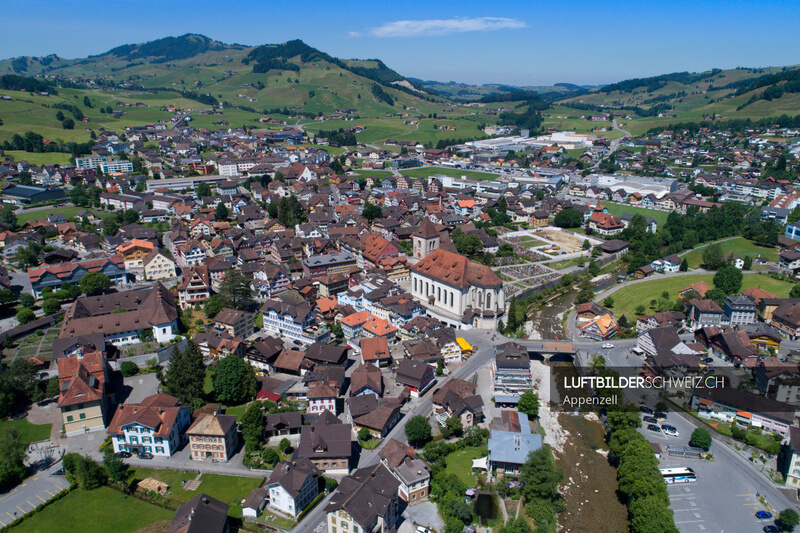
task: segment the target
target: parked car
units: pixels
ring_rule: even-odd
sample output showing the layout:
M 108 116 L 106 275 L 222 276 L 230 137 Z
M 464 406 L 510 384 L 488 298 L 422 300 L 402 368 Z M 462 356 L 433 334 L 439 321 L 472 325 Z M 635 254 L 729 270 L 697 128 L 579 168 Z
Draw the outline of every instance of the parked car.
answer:
M 662 431 L 667 435 L 675 437 L 679 437 L 679 433 L 675 427 L 670 425 L 664 424 L 661 427 Z
M 755 513 L 755 517 L 760 520 L 768 519 L 772 518 L 773 515 L 769 512 L 765 510 L 760 510 Z
M 653 424 L 657 424 L 658 421 L 653 417 L 651 416 L 645 416 L 643 417 L 643 421 L 644 423 Z
M 713 363 L 713 358 L 709 357 L 708 358 L 704 358 L 702 361 L 702 363 L 709 364 L 709 363 Z
M 144 453 L 140 453 L 138 457 L 141 459 L 149 460 L 154 458 L 153 454 L 148 452 L 142 452 Z
M 639 408 L 640 412 L 652 415 L 654 411 L 651 409 L 645 406 L 640 406 Z
M 654 424 L 649 424 L 646 428 L 650 431 L 657 432 L 661 433 L 661 429 L 658 425 Z
M 763 528 L 764 533 L 783 533 L 782 529 L 774 525 L 768 525 Z
M 117 452 L 116 455 L 121 458 L 129 458 L 133 455 L 130 452 L 122 450 L 122 451 Z
M 602 345 L 602 348 L 607 349 L 615 348 L 614 347 L 614 345 L 610 343 L 606 343 Z
M 659 421 L 665 421 L 667 418 L 667 414 L 662 412 L 655 412 L 653 416 Z

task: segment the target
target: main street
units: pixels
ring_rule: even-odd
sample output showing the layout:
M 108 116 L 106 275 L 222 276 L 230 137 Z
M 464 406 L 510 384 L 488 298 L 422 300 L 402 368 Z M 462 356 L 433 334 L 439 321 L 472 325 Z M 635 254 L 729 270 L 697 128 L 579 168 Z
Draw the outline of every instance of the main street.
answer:
M 471 357 L 459 368 L 449 376 L 461 379 L 469 379 L 472 375 L 489 362 L 494 353 L 494 346 L 509 341 L 505 337 L 493 331 L 479 330 L 468 330 L 458 332 L 475 350 Z M 405 425 L 410 418 L 417 415 L 426 416 L 430 413 L 432 405 L 431 398 L 434 390 L 440 383 L 433 385 L 420 399 L 412 401 L 412 408 L 393 429 L 378 447 L 372 450 L 363 450 L 359 458 L 358 468 L 374 465 L 380 461 L 378 452 L 391 437 L 402 442 L 407 442 L 405 434 Z M 296 525 L 293 531 L 300 533 L 323 533 L 327 530 L 325 508 L 330 500 L 331 494 L 324 499 Z M 494 342 L 491 336 L 496 336 Z

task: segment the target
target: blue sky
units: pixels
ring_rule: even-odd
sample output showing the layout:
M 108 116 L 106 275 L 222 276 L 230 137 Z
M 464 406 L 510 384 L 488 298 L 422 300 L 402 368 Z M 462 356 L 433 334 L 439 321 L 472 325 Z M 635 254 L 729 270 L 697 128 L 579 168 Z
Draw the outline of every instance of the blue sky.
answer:
M 701 71 L 716 67 L 725 68 L 800 64 L 800 1 L 681 1 L 528 0 L 495 2 L 479 1 L 361 1 L 258 1 L 110 0 L 103 2 L 79 0 L 0 0 L 4 34 L 0 42 L 0 58 L 54 53 L 69 58 L 101 53 L 116 46 L 189 33 L 200 33 L 227 43 L 266 44 L 298 38 L 332 55 L 343 58 L 378 58 L 405 76 L 472 83 L 504 83 L 520 85 L 547 85 L 559 82 L 598 84 L 677 71 Z

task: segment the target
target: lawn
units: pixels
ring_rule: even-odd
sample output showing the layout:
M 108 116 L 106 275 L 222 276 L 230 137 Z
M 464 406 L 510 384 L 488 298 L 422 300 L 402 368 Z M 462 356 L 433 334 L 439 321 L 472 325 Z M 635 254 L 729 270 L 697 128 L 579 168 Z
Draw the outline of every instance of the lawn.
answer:
M 638 214 L 655 219 L 657 224 L 661 226 L 666 223 L 669 212 L 649 209 L 627 205 L 617 204 L 606 202 L 602 202 L 602 205 L 607 208 L 610 214 L 619 217 L 625 213 L 629 213 L 632 215 Z
M 49 439 L 52 428 L 52 424 L 46 424 L 38 425 L 32 424 L 27 419 L 7 420 L 0 421 L 0 434 L 8 430 L 15 429 L 19 432 L 22 440 L 27 443 L 44 441 Z
M 765 257 L 771 262 L 777 261 L 779 257 L 779 252 L 776 248 L 772 248 L 760 246 L 742 237 L 738 237 L 718 243 L 724 255 L 731 253 L 743 258 L 748 255 L 754 258 L 760 255 Z M 690 268 L 698 268 L 702 264 L 704 251 L 711 243 L 695 248 L 684 256 L 687 260 Z
M 473 459 L 477 459 L 485 456 L 487 452 L 485 447 L 467 447 L 452 453 L 446 457 L 446 472 L 455 474 L 469 487 L 475 486 L 475 478 L 472 472 L 472 463 Z
M 613 293 L 612 297 L 614 301 L 613 312 L 618 317 L 625 315 L 630 321 L 638 317 L 635 312 L 636 307 L 640 305 L 646 305 L 646 313 L 651 313 L 655 311 L 649 308 L 649 302 L 654 299 L 658 299 L 665 290 L 669 293 L 670 300 L 675 301 L 680 290 L 696 282 L 704 281 L 713 288 L 713 274 L 698 274 L 685 276 L 675 276 L 632 284 Z M 742 289 L 757 286 L 780 297 L 788 297 L 793 284 L 775 279 L 764 275 L 752 273 L 746 273 L 743 277 Z
M 17 214 L 17 222 L 21 225 L 31 220 L 40 219 L 45 219 L 50 214 L 59 212 L 63 213 L 67 219 L 74 217 L 80 210 L 85 208 L 75 206 L 73 207 L 62 207 L 43 210 L 31 211 L 27 211 Z M 102 217 L 104 213 L 96 210 L 90 210 L 98 216 Z M 109 214 L 105 212 L 106 217 Z
M 548 263 L 542 263 L 552 268 L 557 270 L 561 270 L 578 265 L 582 263 L 586 263 L 588 261 L 587 257 L 579 256 L 575 257 L 561 261 L 557 261 Z
M 174 504 L 179 505 L 191 499 L 201 492 L 205 493 L 230 505 L 229 514 L 238 517 L 242 516 L 241 500 L 246 498 L 252 490 L 258 487 L 263 479 L 257 478 L 231 476 L 212 474 L 202 474 L 201 483 L 197 491 L 188 491 L 183 489 L 181 482 L 194 479 L 198 474 L 191 472 L 182 472 L 178 471 L 146 468 L 134 468 L 131 479 L 138 481 L 148 477 L 160 480 L 169 485 L 169 491 L 166 496 L 167 499 L 172 500 Z
M 46 507 L 40 512 L 10 530 L 16 533 L 58 532 L 63 533 L 126 533 L 136 531 L 159 520 L 171 520 L 173 512 L 139 500 L 106 487 L 102 487 L 92 491 L 75 490 L 60 500 Z
M 242 416 L 243 416 L 249 404 L 244 404 L 239 406 L 231 407 L 226 407 L 224 411 L 225 415 L 234 415 L 237 417 L 237 421 Z
M 498 175 L 494 173 L 483 172 L 441 167 L 434 167 L 424 167 L 400 170 L 401 174 L 413 177 L 429 177 L 435 175 L 444 175 L 458 178 L 463 177 L 485 180 L 491 180 L 496 179 Z
M 18 162 L 27 160 L 30 164 L 40 166 L 48 164 L 68 165 L 70 162 L 71 153 L 51 152 L 38 153 L 13 150 L 9 150 L 4 152 L 6 156 L 12 156 L 14 161 Z

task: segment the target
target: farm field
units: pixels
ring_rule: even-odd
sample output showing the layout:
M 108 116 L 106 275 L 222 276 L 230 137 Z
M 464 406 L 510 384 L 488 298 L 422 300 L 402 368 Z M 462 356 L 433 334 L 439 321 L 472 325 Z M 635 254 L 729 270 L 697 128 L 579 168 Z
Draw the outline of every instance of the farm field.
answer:
M 61 499 L 45 507 L 42 511 L 9 530 L 15 533 L 38 533 L 45 532 L 76 533 L 130 533 L 158 521 L 168 521 L 173 517 L 173 512 L 142 501 L 107 487 L 102 487 L 91 491 L 76 489 Z
M 658 299 L 664 291 L 668 292 L 670 300 L 675 301 L 680 290 L 694 283 L 704 281 L 713 288 L 713 274 L 698 274 L 683 276 L 675 276 L 659 279 L 654 279 L 629 285 L 615 292 L 610 296 L 614 299 L 613 311 L 616 317 L 624 315 L 631 320 L 639 317 L 635 312 L 637 306 L 642 305 L 646 307 L 645 315 L 655 311 L 649 307 L 649 302 L 654 299 Z M 742 289 L 757 286 L 780 297 L 787 298 L 792 287 L 792 283 L 775 279 L 768 276 L 754 273 L 746 273 L 743 277 Z
M 771 262 L 779 260 L 779 252 L 776 248 L 762 247 L 742 237 L 736 238 L 719 242 L 720 247 L 724 255 L 732 253 L 742 258 L 748 255 L 754 258 L 760 255 L 767 258 Z M 697 247 L 685 255 L 690 268 L 699 268 L 702 264 L 704 250 L 712 243 L 708 243 Z
M 31 220 L 46 218 L 49 214 L 59 212 L 63 213 L 67 219 L 74 217 L 78 212 L 84 208 L 76 206 L 67 206 L 50 209 L 34 211 L 24 211 L 21 213 L 17 214 L 17 220 L 19 224 L 23 224 Z M 108 214 L 98 210 L 90 209 L 91 212 L 100 217 Z
M 37 153 L 13 150 L 5 151 L 6 157 L 11 156 L 15 162 L 26 161 L 33 165 L 40 166 L 50 164 L 66 165 L 70 164 L 70 160 L 71 154 L 67 153 L 53 152 Z

